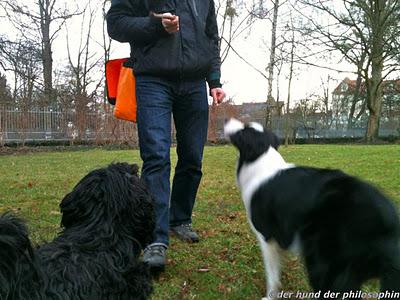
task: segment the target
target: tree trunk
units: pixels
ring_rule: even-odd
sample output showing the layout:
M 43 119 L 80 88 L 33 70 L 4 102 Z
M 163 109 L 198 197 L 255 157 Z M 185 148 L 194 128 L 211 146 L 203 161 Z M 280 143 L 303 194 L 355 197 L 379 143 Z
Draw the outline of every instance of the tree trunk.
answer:
M 44 90 L 44 95 L 46 104 L 49 105 L 55 99 L 51 99 L 53 95 L 52 80 L 53 62 L 51 45 L 50 30 L 51 18 L 49 9 L 51 4 L 49 0 L 43 0 L 39 2 L 39 6 L 41 18 L 41 23 L 42 45 L 42 60 L 43 68 Z
M 293 75 L 294 59 L 295 44 L 294 37 L 294 32 L 292 32 L 291 50 L 290 57 L 290 67 L 289 74 L 288 87 L 288 91 L 286 107 L 286 111 L 285 130 L 285 146 L 288 146 L 289 142 L 289 120 L 290 122 L 289 115 L 290 109 L 291 91 L 291 87 Z
M 354 115 L 357 103 L 359 102 L 360 96 L 360 92 L 362 80 L 361 74 L 359 72 L 357 78 L 356 83 L 356 87 L 354 92 L 352 96 L 353 96 L 349 114 L 348 116 L 348 120 L 347 129 L 352 129 L 354 124 L 355 118 L 354 120 Z
M 53 64 L 52 53 L 50 41 L 48 40 L 49 41 L 44 41 L 43 54 L 43 65 L 44 85 L 44 89 L 45 101 L 46 101 L 48 105 L 55 101 L 55 99 L 53 99 L 53 95 L 52 78 Z
M 366 82 L 368 91 L 367 94 L 367 106 L 369 110 L 369 116 L 366 134 L 366 143 L 372 143 L 378 139 L 379 131 L 379 125 L 382 107 L 383 94 L 382 85 L 383 77 L 382 79 L 384 57 L 383 59 L 384 31 L 384 22 L 382 12 L 384 12 L 386 3 L 384 2 L 375 2 L 374 13 L 371 19 L 373 24 L 372 29 L 371 52 L 371 78 Z
M 102 30 L 103 44 L 104 60 L 104 64 L 110 59 L 111 45 L 112 41 L 107 32 L 106 27 L 107 29 L 106 20 L 106 7 L 108 0 L 104 0 L 103 3 L 102 9 L 103 15 L 103 26 Z M 103 98 L 104 104 L 108 103 L 107 98 L 107 90 L 106 87 L 103 91 Z M 104 70 L 103 76 L 105 79 L 105 67 Z
M 353 96 L 352 103 L 348 117 L 348 124 L 347 129 L 352 129 L 354 125 L 354 123 L 362 114 L 359 113 L 355 119 L 354 116 L 357 103 L 360 101 L 360 95 L 362 91 L 362 89 L 363 69 L 365 62 L 367 54 L 367 52 L 363 51 L 359 60 L 357 60 L 357 74 L 356 87 Z M 364 98 L 364 104 L 366 100 Z
M 381 80 L 381 74 L 379 78 L 379 72 L 374 77 L 374 72 L 373 72 L 371 80 L 370 92 L 368 94 L 367 103 L 369 111 L 369 115 L 367 128 L 366 135 L 366 143 L 374 143 L 378 139 L 379 133 L 379 126 L 381 113 L 382 103 L 382 89 L 381 82 L 376 80 Z
M 371 78 L 368 84 L 367 102 L 367 106 L 369 110 L 369 116 L 367 129 L 366 134 L 366 141 L 369 143 L 373 143 L 378 139 L 379 131 L 379 126 L 382 107 L 382 102 L 383 98 L 382 91 L 382 74 L 383 66 L 381 57 L 374 57 L 372 61 L 372 69 Z
M 274 71 L 275 64 L 276 42 L 277 23 L 278 19 L 279 1 L 280 0 L 275 0 L 274 3 L 274 7 L 272 27 L 271 40 L 270 60 L 268 66 L 268 87 L 267 102 L 266 127 L 270 128 L 271 126 L 272 108 L 273 102 L 272 91 Z

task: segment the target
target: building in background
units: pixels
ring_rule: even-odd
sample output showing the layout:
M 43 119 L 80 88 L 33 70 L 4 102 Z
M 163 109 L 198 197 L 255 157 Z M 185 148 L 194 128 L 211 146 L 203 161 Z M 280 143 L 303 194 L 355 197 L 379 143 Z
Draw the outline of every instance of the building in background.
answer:
M 364 83 L 360 81 L 358 85 L 356 80 L 352 80 L 346 77 L 334 90 L 332 94 L 332 107 L 333 113 L 335 119 L 333 123 L 337 129 L 350 128 L 365 128 L 368 117 L 368 110 L 366 100 L 367 99 L 366 94 L 367 91 Z M 384 131 L 392 130 L 394 128 L 398 128 L 400 120 L 400 79 L 395 80 L 387 80 L 383 82 L 383 97 L 381 121 L 381 134 L 384 134 Z

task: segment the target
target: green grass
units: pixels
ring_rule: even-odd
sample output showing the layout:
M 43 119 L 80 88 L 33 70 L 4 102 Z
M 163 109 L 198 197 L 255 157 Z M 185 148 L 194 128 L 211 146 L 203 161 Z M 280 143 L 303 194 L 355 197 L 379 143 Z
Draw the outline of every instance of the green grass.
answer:
M 235 170 L 236 152 L 231 146 L 207 147 L 204 159 L 204 174 L 194 212 L 194 227 L 200 231 L 202 239 L 200 243 L 191 245 L 172 239 L 169 251 L 168 269 L 156 283 L 153 299 L 260 299 L 265 292 L 264 273 L 259 249 L 255 238 L 249 229 L 245 213 L 234 178 Z M 32 240 L 36 243 L 52 239 L 59 230 L 60 215 L 58 205 L 63 196 L 90 170 L 117 161 L 140 162 L 138 151 L 108 151 L 97 149 L 88 151 L 70 152 L 55 152 L 4 156 L 0 156 L 0 212 L 11 210 L 28 220 Z M 400 145 L 369 146 L 323 145 L 281 147 L 280 151 L 287 161 L 300 165 L 338 168 L 372 182 L 394 200 L 398 207 L 400 203 Z M 283 288 L 288 291 L 310 291 L 304 271 L 299 259 L 286 255 L 283 264 Z M 363 288 L 369 291 L 377 291 L 377 283 L 373 282 Z M 173 153 L 172 158 L 174 164 L 177 156 Z

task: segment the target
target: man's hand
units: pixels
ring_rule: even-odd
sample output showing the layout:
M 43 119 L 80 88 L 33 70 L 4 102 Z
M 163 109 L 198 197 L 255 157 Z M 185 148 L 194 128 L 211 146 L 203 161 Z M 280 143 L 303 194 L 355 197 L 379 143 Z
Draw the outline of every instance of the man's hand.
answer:
M 164 28 L 169 34 L 175 33 L 179 31 L 179 16 L 173 15 L 170 13 L 165 13 L 163 14 L 162 15 L 162 19 L 161 21 Z
M 217 105 L 221 103 L 223 103 L 222 102 L 226 96 L 226 94 L 222 88 L 212 88 L 210 92 L 213 99 L 213 105 Z

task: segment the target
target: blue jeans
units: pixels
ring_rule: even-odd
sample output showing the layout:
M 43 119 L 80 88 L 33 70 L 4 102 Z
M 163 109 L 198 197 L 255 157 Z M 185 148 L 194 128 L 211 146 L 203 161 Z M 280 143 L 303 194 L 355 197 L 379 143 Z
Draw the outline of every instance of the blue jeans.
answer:
M 140 152 L 141 157 L 143 161 L 142 176 L 154 198 L 156 215 L 156 226 L 154 234 L 154 242 L 169 245 L 168 231 L 170 226 L 174 226 L 191 223 L 192 212 L 198 188 L 202 175 L 201 169 L 204 146 L 207 138 L 208 120 L 208 101 L 205 80 L 193 80 L 171 81 L 157 77 L 144 75 L 137 75 L 136 80 L 137 106 L 137 118 Z M 176 148 L 178 159 L 173 179 L 172 192 L 170 188 L 170 175 L 171 167 L 170 158 L 171 136 L 171 115 L 173 115 L 176 130 L 177 148 Z

